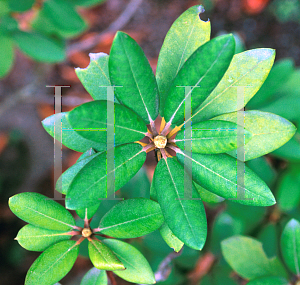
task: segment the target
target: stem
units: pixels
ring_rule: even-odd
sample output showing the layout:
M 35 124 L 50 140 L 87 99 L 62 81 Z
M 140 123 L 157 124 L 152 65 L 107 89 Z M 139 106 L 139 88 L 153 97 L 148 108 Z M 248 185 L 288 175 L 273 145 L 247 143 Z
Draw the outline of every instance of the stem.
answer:
M 75 245 L 80 245 L 81 243 L 85 238 L 86 237 L 81 237 L 76 243 Z
M 179 147 L 178 149 L 178 147 L 173 145 L 170 143 L 166 145 L 168 146 L 167 147 L 171 149 L 177 153 L 183 154 L 183 153 Z
M 142 151 L 145 151 L 146 153 L 150 151 L 155 148 L 154 144 L 152 143 L 149 144 L 144 147 L 143 147 Z
M 157 136 L 158 134 L 155 124 L 155 123 L 152 119 L 150 122 L 151 129 L 153 136 Z
M 166 136 L 167 133 L 169 128 L 170 128 L 171 124 L 171 122 L 169 122 L 166 124 L 165 125 L 161 133 L 162 136 Z
M 71 231 L 63 234 L 64 235 L 72 235 L 72 236 L 76 235 L 80 235 L 81 233 L 77 231 Z
M 82 227 L 74 226 L 71 227 L 74 229 L 78 229 L 76 230 L 82 231 L 84 229 Z
M 162 156 L 165 160 L 167 159 L 167 155 L 165 151 L 165 149 L 160 149 Z
M 107 275 L 111 283 L 111 285 L 117 285 L 117 283 L 114 276 L 112 271 L 106 271 L 107 273 Z

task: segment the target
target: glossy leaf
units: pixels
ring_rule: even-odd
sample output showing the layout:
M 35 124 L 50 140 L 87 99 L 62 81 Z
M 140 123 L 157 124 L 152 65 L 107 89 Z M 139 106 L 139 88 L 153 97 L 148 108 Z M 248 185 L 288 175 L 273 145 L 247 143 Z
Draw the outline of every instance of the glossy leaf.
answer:
M 21 1 L 17 0 L 7 0 L 8 4 L 11 11 L 18 12 L 23 12 L 30 9 L 33 5 L 35 1 L 36 0 L 25 0 Z
M 225 199 L 207 190 L 198 184 L 194 182 L 194 185 L 197 190 L 202 201 L 208 203 L 219 203 L 225 200 Z
M 109 59 L 109 72 L 112 85 L 121 87 L 115 89 L 115 94 L 117 98 L 121 103 L 134 111 L 148 124 L 151 120 L 155 120 L 158 114 L 158 92 L 155 78 L 149 63 L 143 51 L 135 41 L 128 35 L 122 32 L 118 32 L 116 35 L 111 48 Z
M 50 246 L 56 243 L 61 241 L 70 239 L 72 235 L 66 235 L 66 231 L 61 231 L 51 230 L 34 226 L 30 224 L 29 224 L 25 226 L 18 232 L 18 234 L 16 238 L 15 238 L 19 243 L 21 246 L 28 250 L 35 251 L 43 251 L 49 247 Z
M 294 125 L 285 119 L 277 115 L 259 111 L 244 111 L 244 127 L 253 134 L 252 139 L 243 147 L 243 151 L 245 154 L 245 161 L 259 157 L 272 151 L 278 148 L 290 140 L 295 133 L 296 129 Z M 226 114 L 214 118 L 214 120 L 224 120 L 233 122 L 237 123 L 237 113 L 236 112 L 232 113 Z M 236 157 L 236 150 L 229 153 L 234 157 Z
M 66 203 L 68 209 L 80 209 L 94 205 L 96 201 L 107 198 L 107 169 L 106 171 L 107 155 L 105 151 L 97 156 L 84 166 L 74 178 L 69 188 L 66 198 L 67 198 Z M 115 172 L 115 192 L 129 181 L 137 172 L 142 166 L 146 157 L 146 153 L 143 151 L 141 146 L 137 144 L 129 144 L 116 147 L 114 151 L 115 157 L 114 174 Z
M 271 276 L 282 276 L 286 273 L 283 267 L 280 263 L 278 259 L 268 259 L 264 252 L 262 248 L 262 244 L 258 241 L 252 238 L 247 237 L 243 236 L 235 236 L 227 239 L 221 242 L 222 252 L 225 259 L 234 270 L 242 277 L 250 280 L 261 277 L 270 275 Z M 249 262 L 250 259 L 253 262 Z
M 203 248 L 206 239 L 207 229 L 205 210 L 202 202 L 196 189 L 192 183 L 192 197 L 197 199 L 184 199 L 186 195 L 183 194 L 190 189 L 185 189 L 184 176 L 184 168 L 177 162 L 176 158 L 168 158 L 167 160 L 161 159 L 156 167 L 153 179 L 153 186 L 157 194 L 158 201 L 161 207 L 166 223 L 177 238 L 190 247 L 198 250 Z
M 98 156 L 101 153 L 95 153 L 91 155 L 85 158 L 84 158 L 78 162 L 77 162 L 69 168 L 61 175 L 57 181 L 56 186 L 56 190 L 61 193 L 65 195 L 66 195 L 71 184 L 74 178 L 83 167 L 90 161 L 94 158 Z M 90 150 L 86 151 L 89 152 L 89 151 Z
M 66 117 L 67 112 L 62 112 L 45 118 L 42 122 L 43 126 L 48 133 L 54 138 L 54 128 L 55 122 L 58 117 L 61 122 L 62 132 L 62 144 L 71 149 L 80 152 L 84 152 L 92 147 L 94 149 L 98 151 L 102 151 L 106 149 L 106 143 L 98 143 L 85 139 L 72 129 L 72 128 Z M 55 138 L 59 138 L 57 134 Z
M 271 191 L 265 183 L 251 170 L 246 165 L 243 172 L 244 174 L 243 180 L 244 184 L 244 188 L 240 185 L 237 177 L 238 173 L 237 166 L 237 160 L 225 154 L 211 155 L 193 154 L 192 158 L 184 154 L 177 154 L 177 158 L 182 165 L 185 163 L 185 158 L 188 163 L 191 159 L 192 169 L 188 171 L 192 172 L 192 176 L 194 181 L 206 189 L 226 199 L 235 199 L 235 202 L 247 205 L 264 206 L 270 206 L 276 203 Z M 244 195 L 237 197 L 238 193 L 237 191 L 244 192 Z
M 170 229 L 166 223 L 163 223 L 159 230 L 160 233 L 165 242 L 167 243 L 169 247 L 173 248 L 175 252 L 179 252 L 182 248 L 184 244 L 184 243 L 177 238 Z
M 77 35 L 84 31 L 87 27 L 86 23 L 83 19 L 76 11 L 73 6 L 69 4 L 64 1 L 54 0 L 49 0 L 44 3 L 43 8 L 43 13 L 49 20 L 55 28 L 59 30 L 59 34 L 64 37 L 72 37 Z
M 31 33 L 19 31 L 12 35 L 13 39 L 20 49 L 20 50 L 33 59 L 37 61 L 47 62 L 51 63 L 60 62 L 64 60 L 66 55 L 65 54 L 65 49 L 54 40 L 41 34 Z
M 129 244 L 118 240 L 112 239 L 106 239 L 102 241 L 115 253 L 118 258 L 123 264 L 127 270 L 122 270 L 114 271 L 114 273 L 120 277 L 125 280 L 133 283 L 137 283 L 154 284 L 155 282 L 155 278 L 151 268 L 148 262 L 145 258 L 136 248 Z
M 76 224 L 72 216 L 63 206 L 52 200 L 38 193 L 30 192 L 25 192 L 12 196 L 9 200 L 9 206 L 12 212 L 21 219 L 36 226 L 53 230 L 70 230 Z
M 198 123 L 192 125 L 191 138 L 189 141 L 185 138 L 185 134 L 186 130 L 184 129 L 178 132 L 174 141 L 178 145 L 183 151 L 186 143 L 190 143 L 192 148 L 192 153 L 212 154 L 223 153 L 237 148 L 238 142 L 238 133 L 237 124 L 231 122 L 221 121 L 213 121 L 211 120 Z M 244 145 L 252 138 L 252 134 L 244 128 Z
M 0 78 L 5 76 L 10 70 L 12 67 L 14 59 L 14 54 L 13 45 L 12 41 L 10 37 L 2 34 L 0 32 L 0 63 L 1 61 L 0 70 Z
M 97 268 L 94 267 L 88 271 L 84 276 L 80 284 L 81 285 L 107 285 L 108 283 L 108 281 L 106 271 L 97 269 Z
M 159 228 L 162 224 L 164 220 L 160 207 L 158 203 L 144 198 L 137 198 L 123 201 L 114 206 L 101 220 L 99 226 L 100 232 L 106 235 L 111 236 L 117 238 L 134 238 L 142 236 L 147 234 Z
M 191 100 L 191 107 L 192 113 L 202 103 L 216 86 L 222 78 L 230 63 L 234 54 L 235 46 L 234 36 L 230 35 L 225 35 L 216 38 L 204 44 L 195 51 L 185 62 L 171 84 L 167 97 L 165 101 L 164 116 L 166 123 L 170 121 L 175 124 L 179 124 L 183 122 L 185 117 L 185 100 Z M 186 94 L 184 86 L 189 86 L 193 88 Z
M 228 69 L 220 82 L 214 90 L 193 114 L 193 123 L 209 119 L 222 114 L 236 111 L 242 109 L 252 97 L 256 94 L 268 75 L 274 62 L 275 54 L 274 50 L 261 48 L 263 49 L 256 49 L 237 54 L 234 56 Z
M 264 105 L 271 101 L 272 101 L 275 92 L 277 92 L 280 88 L 288 79 L 291 75 L 294 70 L 294 65 L 293 60 L 288 58 L 289 59 L 283 59 L 275 63 L 269 74 L 267 78 L 255 96 L 248 103 L 247 107 L 252 109 L 255 108 L 259 108 Z
M 278 203 L 279 208 L 283 211 L 290 211 L 295 209 L 299 206 L 300 200 L 300 193 L 299 189 L 300 181 L 300 176 L 299 167 L 295 167 L 284 173 L 280 179 L 278 184 L 277 195 L 276 195 Z
M 285 262 L 285 263 L 292 272 L 298 275 L 300 274 L 300 261 L 299 263 L 300 257 L 300 224 L 297 220 L 293 219 L 288 222 L 288 223 L 285 227 L 282 234 L 281 239 L 281 250 L 283 258 Z
M 91 206 L 90 207 L 76 210 L 77 215 L 82 219 L 85 219 L 86 216 L 89 220 L 90 219 L 94 216 L 97 211 L 99 207 L 101 202 L 98 203 L 95 203 L 95 205 Z
M 91 239 L 89 242 L 88 248 L 89 252 L 89 256 L 94 266 L 99 269 L 112 271 L 113 270 L 124 270 L 125 268 L 124 266 L 111 250 L 104 244 L 100 241 L 99 240 Z
M 200 14 L 204 12 L 204 8 L 199 5 L 190 8 L 181 15 L 173 24 L 167 34 L 160 52 L 157 66 L 156 75 L 160 98 L 160 103 L 159 112 L 161 116 L 163 116 L 164 104 L 170 87 L 173 80 L 186 60 L 192 55 L 194 51 L 210 39 L 210 22 L 201 20 Z
M 107 140 L 107 101 L 101 100 L 85 103 L 77 107 L 68 113 L 67 118 L 73 128 L 80 136 L 98 143 L 106 144 Z M 114 142 L 116 146 L 121 144 L 138 141 L 144 138 L 147 131 L 147 127 L 140 117 L 126 107 L 116 103 L 115 107 L 110 106 L 114 112 Z
M 288 285 L 290 284 L 288 280 L 282 277 L 275 277 L 269 276 L 267 277 L 262 277 L 251 281 L 246 285 Z
M 25 285 L 51 285 L 61 280 L 71 269 L 77 258 L 78 254 L 78 245 L 76 245 L 76 241 L 62 241 L 50 247 L 39 256 L 32 265 L 28 271 L 26 276 Z
M 108 62 L 109 56 L 104 53 L 89 53 L 90 60 L 90 64 L 85 68 L 76 68 L 75 71 L 78 77 L 85 88 L 94 100 L 107 100 L 107 86 L 111 86 L 109 77 Z M 115 97 L 115 102 L 117 101 Z

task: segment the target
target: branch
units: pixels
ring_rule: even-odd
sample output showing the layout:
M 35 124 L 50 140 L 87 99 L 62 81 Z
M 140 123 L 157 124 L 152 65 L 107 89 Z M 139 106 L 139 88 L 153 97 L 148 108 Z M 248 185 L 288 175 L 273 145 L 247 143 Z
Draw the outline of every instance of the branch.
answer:
M 112 23 L 111 23 L 109 27 L 96 36 L 90 39 L 86 40 L 76 43 L 70 45 L 67 49 L 67 55 L 69 56 L 73 54 L 75 52 L 80 50 L 81 51 L 89 50 L 90 49 L 97 45 L 97 43 L 101 41 L 104 34 L 108 33 L 109 32 L 115 32 L 118 30 L 122 29 L 130 20 L 138 8 L 141 4 L 143 0 L 131 0 L 128 4 L 126 8 L 120 16 Z

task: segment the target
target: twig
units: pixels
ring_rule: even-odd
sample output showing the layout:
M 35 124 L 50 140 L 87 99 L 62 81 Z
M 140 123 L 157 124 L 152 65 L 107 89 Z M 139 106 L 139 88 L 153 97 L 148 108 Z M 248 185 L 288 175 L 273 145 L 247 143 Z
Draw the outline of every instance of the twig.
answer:
M 168 255 L 167 256 L 160 264 L 157 271 L 155 273 L 155 278 L 156 282 L 161 282 L 167 280 L 170 274 L 172 269 L 172 265 L 171 262 L 177 257 L 181 255 L 182 251 L 182 249 L 178 252 L 173 252 Z M 141 285 L 147 285 L 145 284 L 138 284 Z
M 119 30 L 127 24 L 134 14 L 135 12 L 141 4 L 143 0 L 131 0 L 126 7 L 126 8 L 120 16 L 112 23 L 111 23 L 109 27 L 96 36 L 91 39 L 72 44 L 67 48 L 67 52 L 68 56 L 75 52 L 79 50 L 82 51 L 88 50 L 92 48 L 101 40 L 103 35 L 109 32 L 113 32 Z

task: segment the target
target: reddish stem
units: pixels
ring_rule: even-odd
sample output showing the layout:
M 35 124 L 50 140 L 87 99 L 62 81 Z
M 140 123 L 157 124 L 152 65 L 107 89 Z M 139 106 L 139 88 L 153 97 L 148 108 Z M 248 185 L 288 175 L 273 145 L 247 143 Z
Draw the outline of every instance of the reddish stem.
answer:
M 112 271 L 107 271 L 107 275 L 112 285 L 117 285 L 117 283 L 114 276 Z

